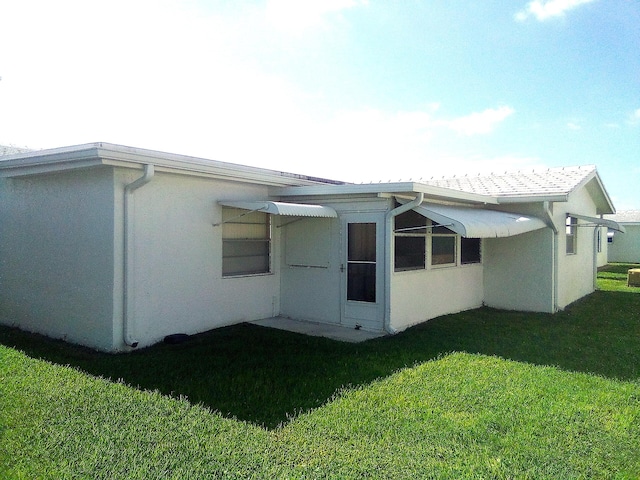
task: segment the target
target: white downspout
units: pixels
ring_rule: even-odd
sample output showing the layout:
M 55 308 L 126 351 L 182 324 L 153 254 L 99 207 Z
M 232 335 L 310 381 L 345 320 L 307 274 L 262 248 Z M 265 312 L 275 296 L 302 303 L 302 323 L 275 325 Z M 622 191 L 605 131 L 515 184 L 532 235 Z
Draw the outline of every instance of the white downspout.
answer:
M 418 193 L 415 199 L 409 202 L 387 212 L 385 216 L 385 301 L 384 324 L 384 330 L 388 333 L 393 334 L 398 333 L 391 326 L 391 276 L 392 272 L 391 263 L 391 251 L 393 235 L 393 228 L 394 218 L 398 215 L 410 210 L 420 205 L 424 199 L 424 193 Z
M 154 176 L 155 170 L 153 164 L 144 164 L 144 174 L 134 181 L 124 186 L 123 231 L 123 290 L 122 294 L 123 302 L 123 339 L 125 344 L 133 348 L 137 347 L 139 342 L 131 336 L 131 320 L 129 317 L 130 308 L 129 307 L 129 292 L 130 288 L 129 273 L 130 251 L 130 223 L 129 219 L 130 205 L 133 200 L 133 192 L 150 182 Z
M 547 225 L 552 229 L 553 235 L 552 267 L 552 283 L 553 281 L 552 290 L 552 313 L 558 312 L 558 254 L 559 238 L 558 240 L 559 231 L 554 222 L 552 212 L 553 206 L 552 202 L 545 201 L 543 204 L 543 209 L 547 219 Z

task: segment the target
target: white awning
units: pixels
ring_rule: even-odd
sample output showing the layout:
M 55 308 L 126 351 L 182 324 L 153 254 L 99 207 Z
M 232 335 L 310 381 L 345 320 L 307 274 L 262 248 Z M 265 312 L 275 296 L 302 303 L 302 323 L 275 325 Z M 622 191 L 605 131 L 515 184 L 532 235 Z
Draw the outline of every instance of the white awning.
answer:
M 318 205 L 290 203 L 270 201 L 219 201 L 220 205 L 252 211 L 258 211 L 276 215 L 304 217 L 312 217 L 335 218 L 338 216 L 335 210 L 330 207 Z
M 568 213 L 569 216 L 579 219 L 587 221 L 596 225 L 605 226 L 610 229 L 618 231 L 625 234 L 625 228 L 617 222 L 610 220 L 597 217 L 592 217 L 578 214 Z
M 413 209 L 418 213 L 434 221 L 467 238 L 489 238 L 513 236 L 547 227 L 544 221 L 536 217 L 498 211 L 476 208 L 431 204 L 423 204 Z

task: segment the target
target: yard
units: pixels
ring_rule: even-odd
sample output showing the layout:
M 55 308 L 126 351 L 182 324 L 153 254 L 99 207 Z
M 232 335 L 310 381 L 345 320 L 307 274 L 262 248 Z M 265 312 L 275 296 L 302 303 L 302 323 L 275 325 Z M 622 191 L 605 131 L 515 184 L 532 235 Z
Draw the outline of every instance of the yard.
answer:
M 599 272 L 600 290 L 556 315 L 505 312 L 486 308 L 442 317 L 395 336 L 353 345 L 246 325 L 210 331 L 179 345 L 160 345 L 127 355 L 105 355 L 0 326 L 0 478 L 574 478 L 640 478 L 640 288 L 625 287 L 627 265 L 613 265 Z

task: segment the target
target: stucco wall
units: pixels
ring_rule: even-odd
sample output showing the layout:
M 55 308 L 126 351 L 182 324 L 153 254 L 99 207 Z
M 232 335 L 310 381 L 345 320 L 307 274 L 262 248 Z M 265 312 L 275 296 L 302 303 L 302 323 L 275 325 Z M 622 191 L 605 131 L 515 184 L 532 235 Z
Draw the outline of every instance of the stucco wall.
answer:
M 553 233 L 551 229 L 547 228 L 511 237 L 484 239 L 484 272 L 485 304 L 491 307 L 511 310 L 553 312 Z
M 483 266 L 478 264 L 455 267 L 445 267 L 403 272 L 396 272 L 391 275 L 391 327 L 397 330 L 403 330 L 411 326 L 442 315 L 480 307 L 483 301 Z
M 111 350 L 113 305 L 113 212 L 112 171 L 106 167 L 70 172 L 0 180 L 0 319 L 2 323 L 105 350 Z
M 613 262 L 621 262 L 640 263 L 640 224 L 621 224 L 625 226 L 626 233 L 615 232 L 614 234 L 612 243 L 608 243 L 608 261 Z
M 340 219 L 312 218 L 305 218 L 289 224 L 282 228 L 283 251 L 282 256 L 282 277 L 281 314 L 290 318 L 327 323 L 340 324 L 341 273 L 340 268 L 341 261 L 340 232 Z
M 578 229 L 577 250 L 575 254 L 566 254 L 566 237 L 564 228 L 566 215 L 572 213 L 596 217 L 596 207 L 586 189 L 579 189 L 571 194 L 568 202 L 555 204 L 553 214 L 554 221 L 559 228 L 558 245 L 558 308 L 562 309 L 571 303 L 594 291 L 594 285 L 596 270 L 594 251 L 595 245 L 594 238 L 595 226 L 588 226 L 588 221 L 578 220 Z
M 222 278 L 222 227 L 212 225 L 221 221 L 222 209 L 217 202 L 223 200 L 268 198 L 267 187 L 164 173 L 160 172 L 146 185 L 135 191 L 132 206 L 130 269 L 130 327 L 131 335 L 143 346 L 154 343 L 173 333 L 195 333 L 234 323 L 270 317 L 279 313 L 280 277 L 279 241 L 280 229 L 272 228 L 272 274 Z M 118 196 L 122 196 L 124 185 L 141 174 L 132 175 L 129 171 L 117 170 L 116 182 Z M 122 332 L 121 324 L 115 326 Z

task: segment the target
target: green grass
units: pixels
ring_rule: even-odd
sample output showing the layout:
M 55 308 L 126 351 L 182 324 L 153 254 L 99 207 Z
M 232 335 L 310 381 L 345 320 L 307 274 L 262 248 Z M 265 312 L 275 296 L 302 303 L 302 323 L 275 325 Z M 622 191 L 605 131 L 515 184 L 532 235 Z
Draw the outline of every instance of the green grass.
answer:
M 601 271 L 598 291 L 556 315 L 530 314 L 483 309 L 438 318 L 398 335 L 354 345 L 241 324 L 196 336 L 181 345 L 160 345 L 127 355 L 107 355 L 6 328 L 0 328 L 0 478 L 575 478 L 640 478 L 640 311 L 639 290 L 617 291 L 623 281 L 609 278 Z
M 613 263 L 600 268 L 598 272 L 598 285 L 600 289 L 611 291 L 616 291 L 640 293 L 640 287 L 627 287 L 627 280 L 628 270 L 632 268 L 640 268 L 640 265 L 636 264 Z

